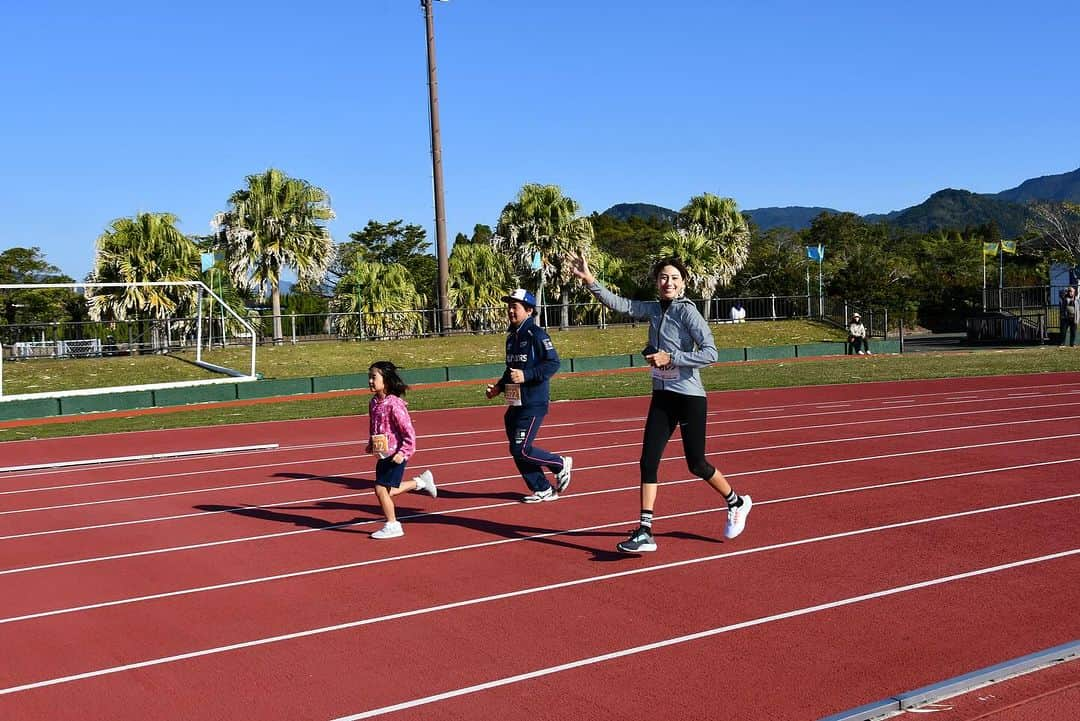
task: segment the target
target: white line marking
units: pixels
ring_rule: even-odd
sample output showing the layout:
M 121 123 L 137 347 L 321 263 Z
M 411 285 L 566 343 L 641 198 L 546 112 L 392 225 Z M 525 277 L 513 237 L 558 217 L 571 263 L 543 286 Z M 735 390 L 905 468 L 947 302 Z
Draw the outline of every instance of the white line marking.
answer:
M 709 455 L 717 456 L 771 451 L 793 448 L 896 438 L 906 436 L 968 431 L 1006 426 L 1013 427 L 1026 424 L 1047 423 L 1080 419 L 1080 415 L 1031 419 L 918 430 L 825 439 L 792 443 L 709 451 Z M 264 485 L 268 485 L 305 479 L 289 479 L 276 481 L 262 481 L 257 483 L 210 487 L 81 502 L 15 509 L 0 511 L 0 516 L 138 501 Z M 639 445 L 640 440 L 629 443 L 579 447 L 563 450 L 564 453 L 581 452 L 589 450 L 631 447 Z M 455 461 L 454 465 L 505 461 L 507 457 L 501 456 Z M 1056 436 L 1016 439 L 1005 441 L 1019 443 L 1043 440 L 1055 440 L 1080 435 L 1076 433 Z M 724 438 L 742 434 L 720 433 L 706 436 L 707 439 Z M 875 457 L 860 456 L 856 461 Z M 430 467 L 439 467 L 441 463 Z
M 313 459 L 291 460 L 242 466 L 235 466 L 216 469 L 202 469 L 191 471 L 69 484 L 4 491 L 0 491 L 0 496 L 54 490 L 116 484 L 175 477 L 204 475 L 210 473 L 220 474 L 229 472 L 294 465 L 298 463 L 316 463 L 346 460 L 367 459 L 361 454 L 342 456 L 333 456 Z M 996 408 L 922 415 L 916 416 L 906 416 L 780 428 L 755 431 L 744 431 L 725 434 L 731 436 L 767 433 L 787 432 L 794 429 L 805 430 L 875 423 L 885 423 L 990 413 L 1009 413 L 1024 410 L 1047 409 L 1079 405 L 1078 401 L 1009 408 Z M 823 413 L 809 413 L 797 418 L 804 418 L 816 416 L 870 412 L 872 410 L 888 410 L 859 408 L 846 411 L 834 411 Z M 610 435 L 613 431 L 608 430 L 600 433 L 556 435 L 545 435 L 545 442 L 567 438 L 579 438 L 585 435 Z M 291 448 L 296 449 L 351 445 L 357 445 L 356 441 L 304 445 Z M 461 445 L 452 445 L 422 449 L 417 456 L 427 453 L 459 449 Z M 709 421 L 709 425 L 717 425 L 744 422 L 748 419 L 739 418 L 735 419 Z M 470 443 L 470 447 L 481 445 L 505 445 L 505 438 L 494 442 Z M 755 420 L 793 420 L 791 415 L 780 415 Z M 639 425 L 614 431 L 615 432 L 640 433 Z M 576 424 L 554 424 L 545 428 L 572 426 Z M 456 434 L 436 434 L 431 436 L 421 436 L 421 438 L 430 438 Z M 18 477 L 26 477 L 40 475 L 40 473 L 29 473 Z M 60 469 L 57 473 L 79 469 Z M 1051 395 L 1072 395 L 1072 392 Z M 476 435 L 471 432 L 463 435 Z M 708 437 L 713 438 L 720 436 L 714 435 Z M 461 461 L 466 464 L 472 461 Z M 280 452 L 287 449 L 277 449 Z M 453 464 L 438 464 L 444 466 Z
M 0 689 L 0 695 L 5 695 L 191 659 L 361 627 L 394 620 L 419 616 L 550 591 L 596 583 L 602 581 L 726 558 L 812 542 L 807 540 L 783 544 L 648 567 L 640 567 L 629 570 L 496 594 L 321 627 L 105 668 Z M 713 635 L 723 632 L 829 609 L 926 587 L 1065 557 L 1080 553 L 1080 547 L 1065 551 L 937 578 L 765 617 L 705 631 L 554 667 L 510 678 L 520 680 L 571 668 Z M 469 691 L 461 690 L 433 697 L 366 712 L 361 716 L 347 717 L 351 719 L 363 718 L 472 692 L 481 687 L 468 687 Z M 513 681 L 501 680 L 491 683 L 502 686 Z M 852 534 L 836 534 L 840 537 Z
M 825 611 L 953 582 L 1064 558 L 1080 553 L 1080 547 L 1070 550 L 950 575 L 846 598 L 718 627 L 540 669 L 374 709 L 338 718 L 333 721 L 356 721 L 429 704 L 542 677 L 561 672 L 699 640 L 735 631 Z
M 572 535 L 626 525 L 632 521 L 621 520 L 617 522 L 572 529 L 476 543 L 393 556 L 216 584 L 39 612 L 0 619 L 0 624 L 4 624 L 161 599 L 340 571 L 417 558 L 486 548 L 565 535 Z M 947 515 L 897 523 L 760 547 L 710 557 L 706 559 L 753 553 L 854 535 L 858 535 L 924 523 L 1018 507 L 1080 498 L 1079 494 L 1020 502 L 1015 504 L 965 511 Z M 952 474 L 943 477 L 911 480 L 755 502 L 756 506 L 802 501 L 815 498 L 929 481 L 960 475 L 975 475 L 983 472 L 974 472 L 967 474 Z M 659 516 L 655 520 L 668 520 L 712 513 L 726 512 L 726 508 L 709 508 L 700 510 Z M 513 504 L 494 504 L 466 509 L 456 509 L 453 513 L 504 506 Z M 423 513 L 407 517 L 443 515 L 435 513 Z M 697 561 L 681 561 L 677 565 Z M 588 493 L 592 495 L 609 491 Z
M 5 467 L 0 467 L 0 473 L 45 469 L 107 464 L 134 461 L 170 459 L 195 456 L 253 451 L 263 451 L 278 448 L 278 443 L 254 445 L 167 452 L 126 456 L 51 462 L 35 464 Z

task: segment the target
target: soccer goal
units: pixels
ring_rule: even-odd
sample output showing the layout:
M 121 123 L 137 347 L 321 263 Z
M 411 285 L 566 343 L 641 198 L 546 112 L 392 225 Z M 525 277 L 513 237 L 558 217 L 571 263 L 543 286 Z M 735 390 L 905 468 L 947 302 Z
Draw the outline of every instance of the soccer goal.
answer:
M 162 281 L 138 283 L 90 283 L 0 284 L 0 401 L 193 386 L 255 380 L 257 329 L 244 315 L 244 310 L 231 305 L 201 281 Z

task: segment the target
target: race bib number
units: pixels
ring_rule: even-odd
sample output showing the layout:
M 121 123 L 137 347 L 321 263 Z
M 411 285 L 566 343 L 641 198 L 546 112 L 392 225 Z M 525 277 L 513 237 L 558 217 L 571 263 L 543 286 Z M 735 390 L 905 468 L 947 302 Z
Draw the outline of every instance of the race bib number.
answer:
M 679 379 L 679 371 L 677 366 L 671 366 L 666 368 L 652 368 L 651 373 L 653 378 L 662 381 L 674 381 Z
M 521 395 L 521 388 L 519 384 L 513 383 L 507 383 L 504 388 L 504 394 L 506 405 L 513 406 L 519 406 L 522 404 Z
M 388 439 L 386 434 L 376 434 L 371 437 L 371 443 L 372 453 L 380 458 L 387 458 L 389 454 Z

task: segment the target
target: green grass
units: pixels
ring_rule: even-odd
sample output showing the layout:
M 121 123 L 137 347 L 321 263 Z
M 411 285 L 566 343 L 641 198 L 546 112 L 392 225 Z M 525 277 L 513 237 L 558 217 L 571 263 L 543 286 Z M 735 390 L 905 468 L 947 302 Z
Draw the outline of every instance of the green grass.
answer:
M 702 371 L 703 382 L 710 391 L 861 382 L 1075 371 L 1080 363 L 1080 350 L 1060 350 L 1049 346 L 1002 351 L 959 352 L 906 355 L 847 356 L 835 358 L 714 365 Z M 286 399 L 258 405 L 225 408 L 199 407 L 157 415 L 139 415 L 71 423 L 61 423 L 0 430 L 0 441 L 151 429 L 219 425 L 234 423 L 351 415 L 366 412 L 367 394 L 319 399 Z M 552 381 L 552 399 L 559 400 L 647 395 L 652 385 L 645 369 L 605 374 L 562 374 Z M 488 401 L 483 397 L 484 380 L 441 387 L 414 386 L 407 397 L 413 410 L 501 404 L 498 400 Z M 644 329 L 638 328 L 639 343 Z
M 256 370 L 268 379 L 364 373 L 373 361 L 389 359 L 404 369 L 469 365 L 503 361 L 503 334 L 484 335 L 460 335 L 443 338 L 350 342 L 330 341 L 278 346 L 268 345 L 256 348 Z M 192 364 L 194 352 L 148 355 L 113 358 L 64 360 L 36 359 L 4 363 L 3 393 L 10 395 L 212 378 L 218 376 Z M 794 320 L 713 326 L 718 348 L 798 344 L 846 338 L 839 328 L 811 321 Z M 550 331 L 556 347 L 563 358 L 576 358 L 636 353 L 645 345 L 646 326 L 640 325 Z M 246 371 L 250 363 L 250 348 L 234 348 L 204 352 L 204 361 Z

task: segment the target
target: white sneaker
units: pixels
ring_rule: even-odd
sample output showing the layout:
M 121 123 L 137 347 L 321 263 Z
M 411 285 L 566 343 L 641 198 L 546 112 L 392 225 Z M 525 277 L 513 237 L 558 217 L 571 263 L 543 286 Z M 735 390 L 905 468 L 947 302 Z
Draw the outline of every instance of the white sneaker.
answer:
M 560 494 L 566 491 L 571 481 L 571 476 L 573 460 L 569 455 L 561 457 L 563 465 L 562 469 L 556 474 L 556 491 Z
M 554 489 L 550 488 L 542 491 L 537 491 L 529 495 L 524 496 L 521 501 L 525 503 L 537 503 L 557 500 L 559 496 Z
M 864 355 L 864 351 L 862 350 L 860 350 L 856 352 L 858 353 L 856 354 L 860 355 Z
M 417 490 L 426 490 L 432 498 L 437 497 L 438 491 L 432 474 L 430 470 L 426 470 L 414 479 L 417 484 Z
M 395 521 L 386 523 L 383 528 L 371 534 L 371 538 L 380 540 L 400 537 L 404 535 L 404 531 L 400 522 Z
M 743 501 L 740 506 L 728 509 L 727 516 L 727 520 L 724 533 L 725 538 L 732 539 L 741 534 L 745 527 L 747 517 L 752 508 L 752 499 L 748 494 L 740 497 Z

